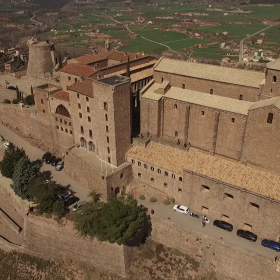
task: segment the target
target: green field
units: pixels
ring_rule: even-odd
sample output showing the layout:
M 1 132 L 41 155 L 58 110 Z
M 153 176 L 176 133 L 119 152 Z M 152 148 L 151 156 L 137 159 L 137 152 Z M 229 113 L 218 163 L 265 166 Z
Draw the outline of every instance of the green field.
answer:
M 202 43 L 203 44 L 205 44 L 210 42 L 212 41 L 199 39 L 193 38 L 188 38 L 188 39 L 177 41 L 169 42 L 167 43 L 163 43 L 165 44 L 174 50 L 177 50 L 194 46 L 194 45 Z
M 119 49 L 122 51 L 133 52 L 133 53 L 140 52 L 156 53 L 160 53 L 168 49 L 165 47 L 152 42 L 150 42 L 142 38 L 137 38 L 129 42 L 129 46 L 124 48 Z
M 31 24 L 35 24 L 29 19 L 21 19 L 20 22 L 26 25 Z
M 138 18 L 126 17 L 121 16 L 118 16 L 114 17 L 114 19 L 120 22 L 129 21 L 136 21 L 137 19 Z

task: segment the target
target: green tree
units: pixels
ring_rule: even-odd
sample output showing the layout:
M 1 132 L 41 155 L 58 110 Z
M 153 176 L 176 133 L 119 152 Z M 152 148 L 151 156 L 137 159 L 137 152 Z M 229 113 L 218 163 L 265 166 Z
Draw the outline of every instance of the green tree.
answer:
M 130 77 L 130 60 L 128 55 L 128 59 L 126 73 L 126 77 Z
M 35 103 L 34 99 L 34 95 L 29 95 L 27 96 L 26 96 L 25 100 L 26 104 L 30 105 L 34 105 Z
M 36 206 L 34 207 L 41 213 L 49 213 L 49 214 L 53 213 L 59 217 L 63 216 L 65 213 L 64 202 L 62 201 L 58 201 L 58 196 L 62 189 L 60 185 L 56 184 L 56 182 L 48 180 L 51 178 L 45 176 L 41 173 L 38 177 L 33 180 L 30 185 L 30 193 Z
M 90 236 L 91 238 L 95 237 L 101 241 L 108 241 L 111 243 L 124 244 L 129 240 L 134 237 L 136 233 L 144 227 L 145 219 L 145 212 L 141 211 L 137 205 L 137 201 L 131 196 L 123 195 L 119 197 L 113 196 L 109 198 L 107 203 L 104 203 L 99 200 L 92 201 L 84 205 L 81 213 L 77 212 L 75 216 L 75 226 L 81 236 Z
M 4 99 L 3 103 L 7 104 L 11 104 L 11 101 L 8 99 Z
M 10 143 L 8 147 L 5 151 L 3 159 L 0 163 L 0 169 L 2 176 L 6 177 L 11 179 L 13 175 L 15 168 L 15 167 L 17 163 L 22 157 L 26 156 L 25 151 L 22 149 L 20 149 L 10 142 Z
M 23 156 L 17 163 L 15 167 L 14 172 L 12 177 L 13 183 L 11 186 L 14 190 L 15 194 L 24 199 L 26 199 L 30 200 L 31 198 L 30 189 L 30 185 L 29 187 L 31 181 L 38 176 L 39 172 L 39 167 L 38 165 L 31 162 L 27 156 Z

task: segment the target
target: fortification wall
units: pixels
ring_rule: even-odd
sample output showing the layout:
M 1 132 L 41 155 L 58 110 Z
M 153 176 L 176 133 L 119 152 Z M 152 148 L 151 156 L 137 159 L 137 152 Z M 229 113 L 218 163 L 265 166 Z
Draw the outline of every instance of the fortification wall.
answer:
M 71 222 L 67 222 L 64 224 L 59 224 L 54 220 L 32 215 L 29 215 L 26 219 L 26 223 L 25 242 L 26 252 L 30 254 L 34 254 L 41 257 L 69 259 L 86 262 L 97 267 L 111 271 L 120 275 L 125 276 L 126 268 L 125 263 L 124 246 L 110 243 L 108 242 L 99 242 L 98 240 L 79 237 Z
M 215 239 L 194 231 L 189 230 L 168 220 L 163 220 L 152 215 L 152 231 L 151 235 L 152 239 L 169 247 L 175 248 L 189 255 L 200 262 L 201 267 L 204 272 L 214 270 L 221 279 L 227 279 L 242 280 L 246 279 L 263 280 L 265 279 L 276 280 L 280 279 L 280 273 L 276 271 L 276 264 L 272 261 L 266 258 L 226 243 L 220 240 Z

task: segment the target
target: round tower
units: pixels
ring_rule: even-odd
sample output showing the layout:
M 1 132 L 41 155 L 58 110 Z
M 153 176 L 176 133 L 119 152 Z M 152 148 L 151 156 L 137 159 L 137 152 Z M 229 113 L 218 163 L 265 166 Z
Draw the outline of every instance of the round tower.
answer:
M 50 73 L 54 72 L 56 62 L 57 58 L 55 53 L 55 49 L 53 44 L 51 44 L 47 41 L 43 42 L 38 42 L 33 40 L 33 39 L 28 41 L 29 51 L 29 58 L 27 70 L 27 76 L 45 76 L 46 73 Z

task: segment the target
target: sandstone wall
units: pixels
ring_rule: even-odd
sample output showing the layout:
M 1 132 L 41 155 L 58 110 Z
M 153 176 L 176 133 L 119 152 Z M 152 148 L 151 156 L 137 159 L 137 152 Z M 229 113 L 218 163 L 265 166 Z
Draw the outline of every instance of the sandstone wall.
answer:
M 214 270 L 220 278 L 224 280 L 227 279 L 242 280 L 246 279 L 255 280 L 262 280 L 266 279 L 273 280 L 278 280 L 280 277 L 280 273 L 276 271 L 276 267 L 274 261 L 269 260 L 264 257 L 258 255 L 207 236 L 190 230 L 166 220 L 162 220 L 152 215 L 152 231 L 151 235 L 152 239 L 169 247 L 175 248 L 189 255 L 199 261 L 202 269 L 205 272 Z
M 92 240 L 85 238 L 79 237 L 71 222 L 66 222 L 66 224 L 58 224 L 56 221 L 42 217 L 38 217 L 30 214 L 26 219 L 25 245 L 27 253 L 37 255 L 41 257 L 48 258 L 71 259 L 75 261 L 82 261 L 103 269 L 105 269 L 120 275 L 125 276 L 126 272 L 125 260 L 124 250 L 124 246 L 108 243 L 110 242 L 100 242 L 94 239 Z

